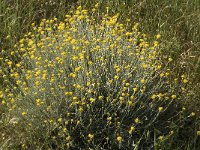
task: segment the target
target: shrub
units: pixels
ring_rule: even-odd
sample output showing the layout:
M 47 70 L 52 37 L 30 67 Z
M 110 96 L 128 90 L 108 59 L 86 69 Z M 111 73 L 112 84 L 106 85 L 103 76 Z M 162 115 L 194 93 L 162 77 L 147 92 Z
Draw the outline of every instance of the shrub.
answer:
M 91 17 L 88 15 L 88 11 L 79 6 L 75 12 L 70 15 L 66 15 L 66 19 L 62 22 L 58 21 L 57 18 L 50 20 L 43 19 L 41 23 L 37 26 L 33 23 L 33 32 L 29 32 L 14 47 L 12 54 L 18 56 L 19 60 L 17 64 L 9 58 L 2 59 L 8 68 L 1 69 L 4 79 L 5 88 L 1 93 L 2 103 L 1 107 L 5 109 L 5 116 L 1 116 L 4 124 L 2 138 L 6 147 L 20 149 L 87 149 L 91 148 L 100 149 L 135 149 L 139 148 L 148 149 L 154 147 L 159 147 L 160 144 L 174 137 L 177 127 L 183 121 L 183 115 L 181 109 L 176 107 L 174 100 L 183 99 L 185 90 L 184 86 L 189 80 L 184 76 L 173 80 L 173 76 L 167 66 L 172 60 L 170 57 L 167 64 L 161 64 L 160 57 L 159 41 L 160 35 L 157 35 L 154 41 L 138 31 L 138 24 L 133 25 L 132 31 L 128 31 L 125 24 L 120 24 L 117 20 L 119 15 L 112 16 L 96 13 L 96 8 L 92 9 Z M 101 17 L 101 21 L 96 21 L 93 16 L 94 15 Z M 194 113 L 188 117 L 194 117 Z

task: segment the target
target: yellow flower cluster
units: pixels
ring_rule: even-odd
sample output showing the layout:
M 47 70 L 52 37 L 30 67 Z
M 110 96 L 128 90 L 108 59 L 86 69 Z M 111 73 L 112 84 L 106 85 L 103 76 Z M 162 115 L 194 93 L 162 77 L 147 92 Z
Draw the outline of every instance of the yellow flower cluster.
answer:
M 161 87 L 169 82 L 166 81 L 169 74 L 169 70 L 162 70 L 162 64 L 159 58 L 159 41 L 149 42 L 145 34 L 138 31 L 139 24 L 134 25 L 131 31 L 127 30 L 125 25 L 118 22 L 119 14 L 110 17 L 108 14 L 102 15 L 101 21 L 93 19 L 88 15 L 88 11 L 79 6 L 73 15 L 66 15 L 65 19 L 62 23 L 56 18 L 49 20 L 43 19 L 39 25 L 32 24 L 33 31 L 28 33 L 14 46 L 17 50 L 12 53 L 21 57 L 21 61 L 17 63 L 7 58 L 4 61 L 7 65 L 9 69 L 9 74 L 3 74 L 4 82 L 9 83 L 5 88 L 4 92 L 0 91 L 0 99 L 3 99 L 2 104 L 8 107 L 11 114 L 21 116 L 26 122 L 32 126 L 39 120 L 55 134 L 49 135 L 54 141 L 56 136 L 66 140 L 69 146 L 76 138 L 72 138 L 75 133 L 79 132 L 78 137 L 84 141 L 95 141 L 97 132 L 104 132 L 111 128 L 113 130 L 113 134 L 118 132 L 124 125 L 130 127 L 125 130 L 132 137 L 136 129 L 144 122 L 144 116 L 153 117 L 148 119 L 150 123 L 157 114 L 162 113 L 166 108 L 168 101 L 177 98 L 172 89 L 163 91 Z M 114 141 L 121 144 L 126 137 L 120 134 Z M 92 12 L 94 13 L 99 5 L 96 5 Z M 183 78 L 183 83 L 188 83 L 187 79 Z M 161 36 L 159 34 L 156 37 L 158 40 Z M 9 79 L 14 80 L 11 84 Z M 126 119 L 132 121 L 124 122 Z M 166 82 L 162 83 L 163 79 Z

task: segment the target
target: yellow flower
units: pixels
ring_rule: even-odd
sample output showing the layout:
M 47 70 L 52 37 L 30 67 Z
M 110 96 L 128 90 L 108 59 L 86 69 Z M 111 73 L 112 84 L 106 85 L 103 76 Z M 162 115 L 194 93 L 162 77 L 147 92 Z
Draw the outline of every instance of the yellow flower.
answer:
M 133 88 L 134 94 L 138 89 L 137 88 Z
M 160 107 L 158 109 L 160 113 L 163 109 L 163 107 Z
M 133 99 L 135 98 L 133 94 L 130 98 L 131 100 L 135 100 Z
M 83 107 L 81 107 L 78 109 L 80 113 L 81 112 L 83 111 Z
M 183 83 L 187 83 L 189 81 L 187 79 L 183 79 Z
M 82 6 L 78 6 L 77 9 L 77 10 L 81 10 L 82 8 Z
M 145 70 L 148 66 L 147 64 L 142 64 L 142 66 Z
M 140 23 L 136 23 L 133 27 L 132 30 L 136 30 L 137 31 L 139 24 Z
M 176 98 L 176 95 L 172 95 L 171 98 L 174 99 Z
M 120 94 L 123 96 L 125 96 L 125 93 Z
M 75 72 L 78 72 L 81 68 L 81 66 L 75 68 Z
M 75 101 L 79 99 L 78 98 L 76 96 L 72 98 L 74 102 Z
M 79 125 L 81 123 L 79 119 L 76 123 L 76 125 Z
M 40 99 L 36 99 L 36 105 L 39 106 L 45 103 Z
M 62 118 L 60 118 L 59 117 L 58 122 L 62 122 Z
M 164 136 L 159 136 L 158 138 L 161 142 L 164 138 Z
M 67 128 L 63 128 L 63 132 L 66 132 L 67 130 Z
M 135 121 L 136 125 L 137 124 L 140 122 L 139 118 L 136 118 Z
M 193 111 L 190 115 L 191 117 L 192 115 L 192 117 L 196 115 Z
M 92 134 L 88 134 L 88 137 L 91 139 L 95 138 L 94 137 L 94 135 Z
M 90 98 L 90 102 L 92 103 L 96 101 L 95 100 L 94 98 Z
M 69 136 L 65 138 L 67 139 L 65 140 L 70 141 L 71 137 L 72 136 Z
M 102 100 L 103 98 L 103 96 L 99 96 L 99 100 Z
M 131 84 L 127 83 L 126 82 L 125 86 L 129 86 Z
M 119 79 L 119 76 L 115 75 L 114 78 L 115 80 Z
M 184 107 L 182 107 L 182 111 L 185 111 L 187 109 Z
M 173 133 L 174 135 L 174 131 L 170 131 L 171 136 Z
M 69 96 L 69 92 L 68 92 L 63 93 L 67 96 L 68 94 Z
M 95 8 L 98 8 L 99 7 L 99 3 L 96 3 L 95 6 Z
M 135 127 L 133 126 L 132 125 L 129 131 L 129 134 L 131 134 L 135 131 Z
M 2 102 L 2 105 L 5 105 L 6 103 L 4 99 Z
M 157 34 L 156 37 L 158 39 L 162 36 L 159 34 Z
M 7 62 L 8 65 L 12 65 L 12 62 L 10 61 Z
M 159 45 L 158 41 L 155 41 L 154 44 L 155 48 L 156 47 Z
M 119 136 L 118 135 L 117 140 L 120 144 L 122 142 L 122 138 L 123 137 Z
M 145 79 L 142 79 L 141 82 L 143 85 L 145 83 Z
M 151 100 L 152 98 L 153 100 L 158 96 L 154 94 L 151 96 Z
M 162 77 L 166 74 L 162 73 L 161 72 L 160 77 Z
M 78 90 L 79 89 L 82 87 L 79 85 L 76 86 Z
M 93 7 L 92 12 L 95 12 L 97 10 L 94 8 Z
M 89 66 L 90 65 L 94 63 L 92 61 L 88 61 Z
M 133 102 L 132 101 L 128 101 L 128 105 L 131 106 L 133 106 Z
M 119 97 L 120 101 L 123 101 L 124 99 L 124 97 L 120 97 L 122 96 Z
M 173 59 L 172 58 L 168 58 L 168 60 L 170 63 Z
M 116 68 L 116 69 L 117 74 L 120 70 L 120 68 Z
M 108 117 L 107 120 L 107 121 L 111 121 L 112 119 L 112 117 Z
M 16 67 L 19 67 L 22 66 L 18 63 L 17 65 L 16 63 Z
M 76 76 L 76 74 L 74 73 L 70 73 L 70 77 L 75 78 Z
M 40 81 L 36 81 L 35 84 L 37 86 L 39 86 L 41 84 Z
M 197 136 L 200 136 L 200 131 L 197 131 Z
M 27 115 L 27 112 L 22 112 L 23 117 L 24 116 Z

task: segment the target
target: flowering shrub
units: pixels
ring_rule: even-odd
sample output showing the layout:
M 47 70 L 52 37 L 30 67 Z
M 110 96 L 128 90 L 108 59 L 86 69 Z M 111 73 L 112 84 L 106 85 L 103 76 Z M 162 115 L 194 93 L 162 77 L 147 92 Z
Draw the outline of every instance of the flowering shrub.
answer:
M 184 90 L 176 86 L 180 79 L 176 79 L 173 84 L 170 81 L 172 77 L 167 65 L 161 63 L 160 58 L 159 42 L 160 35 L 156 36 L 155 41 L 150 42 L 146 35 L 139 32 L 137 23 L 130 32 L 126 29 L 126 25 L 121 24 L 117 21 L 118 15 L 110 16 L 107 14 L 102 14 L 100 22 L 89 16 L 88 11 L 78 7 L 74 14 L 70 15 L 66 15 L 66 19 L 62 23 L 55 18 L 51 20 L 43 19 L 41 23 L 37 26 L 33 23 L 33 32 L 28 33 L 14 46 L 16 50 L 12 52 L 12 55 L 20 56 L 17 63 L 8 58 L 3 60 L 8 67 L 1 70 L 4 78 L 5 88 L 0 94 L 0 98 L 2 98 L 2 105 L 6 110 L 7 115 L 2 117 L 4 122 L 9 130 L 5 130 L 4 139 L 9 139 L 6 143 L 8 147 L 18 147 L 21 149 L 74 149 L 87 149 L 91 148 L 102 149 L 116 149 L 151 148 L 155 143 L 155 138 L 160 141 L 172 137 L 174 132 L 170 123 L 178 110 L 173 110 L 173 100 L 181 98 L 180 94 Z M 184 75 L 181 80 L 186 84 L 188 80 Z M 92 9 L 94 14 L 97 9 Z M 170 114 L 165 114 L 170 109 Z M 169 62 L 173 60 L 169 57 Z

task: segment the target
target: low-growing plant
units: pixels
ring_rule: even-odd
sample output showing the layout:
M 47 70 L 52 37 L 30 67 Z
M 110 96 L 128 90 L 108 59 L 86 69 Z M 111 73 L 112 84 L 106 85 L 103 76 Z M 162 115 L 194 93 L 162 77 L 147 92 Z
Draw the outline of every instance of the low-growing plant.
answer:
M 7 58 L 3 58 L 3 63 L 6 67 L 2 68 L 1 73 L 4 79 L 4 89 L 0 92 L 1 104 L 1 109 L 5 109 L 2 118 L 1 126 L 2 148 L 19 149 L 134 149 L 147 149 L 158 148 L 165 142 L 176 139 L 180 132 L 179 129 L 184 127 L 186 120 L 196 118 L 194 113 L 186 115 L 184 109 L 177 107 L 178 100 L 185 100 L 187 91 L 185 87 L 188 82 L 188 78 L 184 75 L 174 79 L 173 74 L 167 66 L 172 60 L 170 57 L 167 64 L 162 64 L 160 57 L 161 51 L 159 45 L 160 35 L 156 35 L 153 42 L 144 34 L 138 31 L 138 22 L 133 26 L 131 31 L 127 30 L 126 25 L 118 22 L 118 15 L 110 16 L 107 14 L 96 13 L 97 4 L 91 13 L 92 15 L 88 15 L 88 11 L 79 6 L 75 12 L 66 16 L 65 20 L 62 22 L 56 18 L 49 20 L 43 19 L 39 25 L 32 24 L 33 31 L 26 34 L 14 47 L 12 54 L 15 59 Z M 97 15 L 101 20 L 96 21 L 93 15 Z

